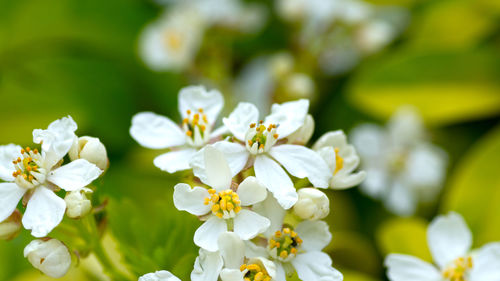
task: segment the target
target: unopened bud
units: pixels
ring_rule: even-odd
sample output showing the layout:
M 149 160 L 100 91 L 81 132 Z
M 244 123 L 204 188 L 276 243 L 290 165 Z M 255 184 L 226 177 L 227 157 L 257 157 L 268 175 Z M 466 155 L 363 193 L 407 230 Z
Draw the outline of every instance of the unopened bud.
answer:
M 64 199 L 67 207 L 66 212 L 67 216 L 71 218 L 80 218 L 86 215 L 90 212 L 92 206 L 90 201 L 85 195 L 83 190 L 78 190 L 76 191 L 72 191 L 67 193 Z
M 175 276 L 171 273 L 167 271 L 163 270 L 161 271 L 157 271 L 154 273 L 149 273 L 140 277 L 139 277 L 138 281 L 180 281 L 180 279 Z
M 303 125 L 293 133 L 287 137 L 288 143 L 298 144 L 303 145 L 307 143 L 309 141 L 313 134 L 315 127 L 315 125 L 313 117 L 309 114 L 308 114 L 305 119 Z
M 72 161 L 79 159 L 84 159 L 94 164 L 104 171 L 108 168 L 109 162 L 106 149 L 103 143 L 97 138 L 86 136 L 84 136 L 77 139 L 73 144 L 69 152 L 69 156 Z
M 295 214 L 303 219 L 313 220 L 317 220 L 321 219 L 325 217 L 329 214 L 329 199 L 324 193 L 317 189 L 313 188 L 303 188 L 298 190 L 298 200 L 293 208 Z
M 24 250 L 24 255 L 34 267 L 51 277 L 55 278 L 59 278 L 65 275 L 69 269 L 71 264 L 71 256 L 67 247 L 63 243 L 56 239 L 50 239 L 45 241 L 40 239 L 36 239 L 29 243 Z
M 2 222 L 0 222 L 0 240 L 10 240 L 16 237 L 20 233 L 21 227 L 21 216 L 20 212 L 16 209 L 12 214 L 12 215 Z
M 314 98 L 315 86 L 314 82 L 309 75 L 302 73 L 295 73 L 288 76 L 285 82 L 284 82 L 286 93 L 291 99 L 296 99 L 305 98 L 310 99 Z

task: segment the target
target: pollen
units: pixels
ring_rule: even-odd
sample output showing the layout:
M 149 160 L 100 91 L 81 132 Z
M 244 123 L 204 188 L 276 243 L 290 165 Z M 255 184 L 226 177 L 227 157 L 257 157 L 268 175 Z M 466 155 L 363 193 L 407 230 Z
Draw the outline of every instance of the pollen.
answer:
M 205 205 L 211 205 L 211 210 L 213 214 L 220 218 L 231 218 L 241 211 L 241 205 L 240 207 L 241 202 L 239 198 L 238 194 L 231 190 L 227 190 L 223 191 L 217 193 L 215 189 L 209 189 L 208 192 L 210 195 L 210 197 L 206 197 L 204 200 Z
M 303 241 L 300 238 L 293 230 L 288 227 L 284 227 L 281 231 L 275 231 L 274 236 L 269 239 L 267 248 L 273 257 L 282 260 L 288 260 L 292 257 L 295 257 L 298 252 L 299 248 Z
M 243 280 L 246 281 L 270 281 L 271 279 L 270 275 L 268 273 L 264 267 L 257 264 L 244 264 L 240 266 L 240 271 L 244 273 L 244 277 Z
M 466 275 L 469 270 L 472 269 L 473 265 L 472 257 L 468 256 L 470 257 L 465 258 L 461 257 L 455 260 L 452 265 L 451 265 L 442 272 L 443 277 L 448 280 L 451 281 L 465 281 Z
M 343 168 L 344 159 L 339 155 L 339 148 L 335 148 L 335 156 L 336 166 L 335 170 L 333 174 L 335 175 L 337 172 Z
M 183 118 L 182 127 L 187 137 L 187 144 L 197 147 L 201 147 L 209 141 L 210 135 L 210 129 L 211 129 L 207 116 L 204 112 L 203 108 L 199 108 L 194 113 L 191 109 L 186 110 L 187 117 Z
M 33 181 L 36 179 L 36 174 L 33 174 L 33 172 L 40 172 L 41 159 L 41 155 L 39 154 L 37 149 L 32 150 L 29 146 L 20 150 L 22 157 L 18 157 L 12 161 L 16 170 L 16 171 L 11 174 L 17 179 L 20 176 L 23 180 L 20 181 L 21 185 L 26 185 L 27 188 L 31 188 L 36 182 Z

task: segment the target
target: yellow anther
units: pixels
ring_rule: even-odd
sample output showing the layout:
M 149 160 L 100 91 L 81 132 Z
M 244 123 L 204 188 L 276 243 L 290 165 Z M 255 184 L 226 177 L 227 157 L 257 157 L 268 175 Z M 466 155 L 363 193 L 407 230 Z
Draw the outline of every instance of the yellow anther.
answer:
M 206 126 L 205 125 L 201 125 L 200 128 L 203 133 L 206 129 Z
M 211 200 L 207 197 L 208 198 L 204 198 L 204 205 L 209 205 L 210 201 Z
M 211 212 L 217 213 L 219 211 L 220 207 L 220 205 L 216 204 L 214 205 L 213 205 L 211 209 L 213 211 Z
M 339 148 L 335 148 L 335 154 L 336 168 L 334 172 L 334 174 L 335 174 L 340 170 L 343 168 L 343 164 L 344 160 L 339 154 Z
M 256 127 L 256 123 L 251 123 L 250 126 L 250 128 L 255 128 Z
M 25 149 L 21 149 L 20 153 L 21 151 L 21 154 L 23 154 L 25 153 Z
M 191 114 L 191 110 L 189 109 L 186 111 L 189 116 Z
M 211 200 L 213 203 L 217 203 L 218 202 L 220 198 L 217 194 L 213 194 L 211 197 Z
M 278 248 L 282 245 L 281 244 L 280 242 L 276 242 L 276 246 L 275 244 L 276 248 Z
M 264 144 L 260 144 L 259 149 L 264 149 Z
M 16 171 L 12 173 L 13 178 L 14 177 L 17 177 L 17 171 Z
M 201 114 L 202 113 L 204 112 L 203 108 L 199 108 L 198 110 Z
M 214 189 L 209 189 L 208 192 L 210 194 L 215 194 L 216 192 L 216 190 Z
M 297 233 L 293 231 L 291 231 L 290 235 L 293 239 L 294 238 L 297 236 Z
M 227 205 L 227 210 L 230 211 L 234 209 L 234 205 L 232 203 L 228 202 Z
M 189 123 L 189 118 L 184 118 L 183 121 L 183 123 Z
M 270 239 L 269 242 L 269 246 L 271 249 L 275 247 L 276 245 L 276 241 L 272 239 Z
M 293 254 L 297 254 L 297 249 L 295 248 L 291 248 L 290 252 Z
M 274 134 L 273 137 L 276 139 L 278 139 L 279 135 L 278 134 Z
M 303 240 L 299 237 L 296 237 L 295 241 L 299 244 L 302 244 Z
M 235 213 L 237 213 L 241 211 L 241 206 L 237 205 L 234 210 Z
M 202 120 L 206 123 L 208 123 L 207 115 L 203 114 L 202 116 Z
M 261 120 L 260 119 L 259 124 L 263 124 L 263 120 Z
M 192 135 L 192 131 L 188 130 L 187 132 L 186 130 L 186 135 L 189 137 L 193 136 Z
M 34 149 L 33 152 L 34 154 L 38 154 L 38 149 Z
M 247 265 L 247 269 L 249 270 L 256 271 L 261 271 L 261 269 L 259 265 L 255 264 L 249 264 L 251 265 Z
M 31 149 L 29 148 L 31 147 L 26 147 L 25 151 L 26 149 L 26 153 L 27 151 L 29 153 Z
M 32 167 L 31 166 L 27 166 L 26 169 L 29 173 L 30 172 L 32 171 Z
M 217 214 L 216 212 L 216 215 L 217 217 L 222 218 L 223 217 L 223 213 L 218 212 Z
M 31 175 L 29 175 L 28 179 L 29 181 L 33 181 L 34 177 Z
M 193 119 L 198 120 L 199 120 L 200 115 L 197 113 L 196 112 L 193 116 Z
M 227 206 L 226 205 L 226 201 L 225 199 L 221 199 L 219 203 L 220 207 L 222 210 L 226 210 Z
M 252 140 L 248 140 L 248 145 L 250 146 L 254 145 L 253 144 Z
M 264 132 L 266 129 L 266 127 L 265 126 L 261 124 L 258 129 L 260 132 Z
M 278 238 L 282 237 L 281 236 L 281 230 L 280 232 L 279 230 L 275 232 L 274 236 Z
M 284 250 L 280 253 L 280 257 L 283 259 L 286 259 L 288 256 L 288 252 L 285 250 Z
M 22 161 L 20 157 L 18 157 L 17 160 L 18 164 L 19 163 Z
M 258 272 L 254 277 L 254 281 L 262 281 L 264 278 L 264 273 L 262 272 Z
M 291 230 L 288 228 L 284 228 L 283 231 L 283 233 L 288 234 L 290 234 Z
M 240 267 L 240 271 L 244 271 L 247 267 L 247 265 L 246 264 L 242 264 Z

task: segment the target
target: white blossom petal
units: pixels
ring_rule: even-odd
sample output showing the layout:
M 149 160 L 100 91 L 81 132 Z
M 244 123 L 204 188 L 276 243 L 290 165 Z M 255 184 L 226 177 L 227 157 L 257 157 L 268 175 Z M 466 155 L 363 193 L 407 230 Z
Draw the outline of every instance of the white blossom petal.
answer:
M 201 225 L 196 231 L 194 237 L 194 243 L 198 246 L 208 251 L 213 252 L 218 251 L 218 245 L 217 243 L 219 235 L 227 231 L 227 225 L 224 219 L 220 219 L 215 216 L 211 216 L 208 220 Z
M 264 236 L 268 237 L 275 233 L 276 231 L 281 230 L 286 212 L 281 206 L 276 199 L 272 196 L 268 195 L 264 201 L 253 206 L 253 210 L 259 214 L 269 219 L 271 223 L 270 227 L 264 232 Z
M 356 149 L 361 156 L 364 162 L 363 163 L 366 164 L 365 162 L 376 162 L 387 150 L 386 146 L 389 141 L 386 136 L 385 129 L 380 126 L 372 124 L 363 124 L 353 129 L 350 134 L 350 138 L 352 143 L 356 148 Z
M 286 281 L 286 274 L 285 270 L 283 266 L 280 262 L 275 262 L 276 268 L 276 281 Z
M 472 243 L 472 235 L 463 218 L 459 214 L 452 212 L 448 214 L 439 216 L 431 222 L 427 230 L 427 238 L 429 247 L 434 260 L 442 269 L 455 259 L 460 257 L 464 257 L 470 248 Z
M 245 256 L 248 258 L 255 258 L 259 257 L 268 256 L 268 252 L 266 248 L 259 246 L 255 245 L 253 242 L 249 241 L 244 241 L 245 245 Z
M 61 221 L 64 215 L 66 207 L 65 201 L 59 197 L 52 191 L 40 185 L 35 191 L 29 201 L 26 210 L 22 219 L 23 226 L 27 229 L 32 230 L 31 234 L 35 237 L 44 237 L 56 227 Z
M 359 172 L 346 175 L 338 175 L 333 176 L 331 180 L 331 184 L 330 184 L 332 189 L 340 190 L 349 188 L 358 185 L 365 180 L 367 175 L 365 171 L 359 171 Z
M 205 171 L 206 169 L 207 180 L 206 184 L 218 191 L 229 189 L 231 185 L 232 180 L 232 176 L 230 168 L 222 152 L 212 146 L 209 145 L 204 148 Z
M 265 187 L 253 176 L 248 176 L 244 181 L 239 184 L 237 191 L 242 206 L 249 206 L 260 202 L 266 199 L 267 195 L 267 191 Z
M 309 114 L 308 114 L 305 119 L 303 125 L 297 130 L 293 133 L 287 137 L 288 141 L 288 143 L 295 144 L 300 144 L 304 145 L 309 142 L 314 132 L 315 124 L 313 117 Z
M 205 87 L 201 86 L 189 86 L 182 89 L 179 93 L 178 101 L 179 111 L 184 119 L 187 117 L 187 110 L 191 110 L 192 112 L 196 112 L 200 109 L 202 109 L 204 114 L 206 114 L 209 124 L 214 124 L 216 120 L 219 113 L 224 105 L 224 100 L 222 95 L 219 91 L 214 89 L 207 91 Z
M 210 195 L 206 189 L 202 187 L 196 186 L 192 189 L 188 184 L 182 183 L 178 183 L 174 188 L 173 200 L 175 206 L 178 210 L 185 211 L 197 216 L 201 216 L 206 214 L 210 212 L 210 206 L 204 204 L 204 198 L 210 198 Z
M 52 171 L 48 175 L 47 180 L 67 191 L 73 191 L 78 190 L 88 185 L 94 180 L 99 177 L 102 172 L 96 165 L 91 163 L 84 159 L 78 159 L 71 162 Z
M 239 235 L 242 240 L 248 240 L 253 238 L 259 234 L 265 231 L 270 225 L 270 220 L 250 210 L 242 209 L 234 218 L 234 232 Z
M 473 267 L 470 273 L 470 281 L 500 281 L 500 242 L 496 242 L 494 243 L 490 243 L 480 248 L 477 252 L 473 257 Z
M 168 118 L 151 112 L 142 112 L 136 114 L 132 119 L 132 124 L 130 130 L 130 135 L 141 145 L 147 148 L 156 149 L 161 149 L 185 144 L 186 140 L 186 136 L 185 135 L 178 125 L 173 122 Z
M 250 103 L 244 102 L 240 102 L 230 115 L 226 118 L 223 118 L 223 123 L 235 137 L 239 140 L 244 141 L 246 133 L 249 129 L 250 124 L 258 121 L 259 116 L 259 112 L 256 106 Z
M 429 186 L 439 192 L 439 188 L 434 188 L 441 185 L 445 177 L 445 173 L 447 160 L 447 155 L 442 149 L 433 145 L 424 143 L 416 146 L 410 153 L 406 163 L 407 167 L 405 171 L 408 181 L 417 186 Z
M 303 146 L 286 144 L 272 147 L 270 153 L 280 164 L 284 166 L 287 171 L 294 176 L 300 178 L 308 178 L 309 180 L 315 187 L 328 188 L 330 179 L 332 175 L 327 164 L 319 154 L 310 149 Z
M 329 228 L 327 223 L 323 221 L 315 221 L 305 220 L 297 225 L 295 230 L 298 235 L 303 241 L 302 248 L 307 251 L 320 251 L 330 243 L 332 236 L 328 228 Z
M 218 239 L 219 252 L 223 258 L 225 268 L 231 268 L 239 270 L 240 266 L 244 263 L 245 247 L 244 243 L 236 233 L 232 232 L 225 232 L 220 235 Z
M 244 274 L 238 269 L 233 269 L 225 268 L 221 271 L 220 276 L 221 280 L 224 281 L 244 281 Z
M 292 207 L 298 199 L 298 196 L 292 181 L 280 165 L 266 155 L 260 155 L 255 158 L 254 168 L 256 177 L 274 196 L 283 208 L 288 209 Z
M 199 255 L 195 261 L 194 267 L 191 273 L 191 281 L 217 281 L 223 266 L 223 260 L 218 252 L 211 252 L 201 249 L 200 248 Z
M 389 178 L 388 171 L 383 168 L 385 167 L 371 167 L 366 169 L 365 170 L 367 175 L 366 180 L 362 182 L 361 187 L 361 191 L 370 196 L 374 198 L 380 198 L 384 196 L 390 187 L 390 182 Z
M 181 281 L 181 280 L 168 271 L 163 270 L 161 271 L 157 271 L 153 273 L 149 273 L 139 277 L 138 281 Z
M 295 101 L 287 102 L 280 104 L 273 104 L 271 110 L 271 114 L 265 118 L 265 124 L 269 124 L 272 123 L 278 125 L 277 132 L 279 139 L 285 138 L 294 132 L 298 129 L 303 125 L 308 112 L 309 106 L 309 100 L 303 99 Z
M 401 180 L 395 179 L 391 187 L 388 191 L 385 203 L 387 209 L 396 214 L 400 216 L 409 216 L 415 213 L 417 206 L 417 199 L 411 186 Z
M 16 170 L 13 163 L 13 160 L 21 156 L 20 152 L 22 148 L 21 146 L 13 144 L 8 144 L 0 146 L 0 179 L 7 182 L 14 181 L 13 172 Z
M 330 147 L 339 148 L 339 149 L 343 147 L 347 144 L 347 140 L 345 135 L 343 131 L 342 130 L 339 130 L 335 131 L 331 131 L 324 134 L 319 138 L 313 146 L 312 149 L 314 150 L 318 150 L 324 147 Z
M 158 156 L 154 159 L 154 165 L 164 171 L 170 173 L 174 173 L 178 171 L 186 170 L 190 169 L 190 161 L 197 151 L 198 150 L 190 148 L 182 149 L 165 153 Z
M 440 273 L 437 268 L 432 265 L 417 258 L 412 256 L 399 254 L 391 254 L 386 257 L 385 261 L 385 265 L 388 269 L 387 274 L 390 281 L 442 281 L 443 279 Z
M 332 262 L 329 256 L 322 252 L 316 251 L 299 254 L 291 261 L 296 270 L 297 274 L 301 280 L 306 281 L 342 281 L 343 277 L 341 273 L 332 267 Z
M 13 213 L 17 206 L 19 201 L 25 193 L 26 189 L 21 188 L 14 183 L 0 183 L 0 222 L 2 222 L 6 219 Z

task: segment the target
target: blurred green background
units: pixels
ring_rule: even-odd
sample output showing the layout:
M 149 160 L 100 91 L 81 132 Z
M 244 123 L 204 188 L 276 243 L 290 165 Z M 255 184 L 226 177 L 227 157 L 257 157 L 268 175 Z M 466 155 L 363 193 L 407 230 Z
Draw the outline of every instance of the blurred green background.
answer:
M 52 0 L 0 0 L 0 143 L 32 144 L 31 130 L 45 127 L 56 119 L 70 114 L 79 125 L 77 135 L 98 136 L 107 148 L 111 165 L 94 197 L 102 201 L 108 197 L 108 248 L 116 248 L 115 261 L 133 276 L 165 268 L 187 281 L 197 252 L 191 237 L 199 224 L 193 216 L 175 209 L 172 202 L 173 185 L 182 180 L 183 174 L 168 175 L 153 166 L 152 159 L 161 152 L 141 148 L 128 134 L 131 117 L 139 111 L 154 111 L 180 122 L 177 111 L 177 93 L 180 88 L 199 81 L 181 74 L 151 72 L 137 56 L 137 38 L 142 28 L 161 13 L 162 8 L 153 2 L 136 0 Z M 438 213 L 453 209 L 463 214 L 473 231 L 476 245 L 500 239 L 500 129 L 498 125 L 500 110 L 500 2 L 496 0 L 375 0 L 379 4 L 403 5 L 411 11 L 409 27 L 396 41 L 379 53 L 367 58 L 351 72 L 337 77 L 318 77 L 318 99 L 311 109 L 317 125 L 314 139 L 328 130 L 341 129 L 347 132 L 357 124 L 369 121 L 383 124 L 399 105 L 413 104 L 420 110 L 429 128 L 433 142 L 445 149 L 450 157 L 447 182 L 438 204 L 420 211 L 418 217 L 402 219 L 389 214 L 380 203 L 360 194 L 357 188 L 340 192 L 328 191 L 331 201 L 331 213 L 327 220 L 334 238 L 327 250 L 332 256 L 334 263 L 346 276 L 345 280 L 384 280 L 383 257 L 388 252 L 399 251 L 430 259 L 425 240 L 425 228 L 428 221 Z M 261 33 L 229 40 L 223 47 L 230 50 L 234 66 L 230 70 L 237 73 L 246 62 L 259 55 L 288 48 L 287 28 L 273 13 Z M 21 252 L 31 238 L 26 230 L 13 241 L 0 241 L 0 280 L 51 280 L 34 270 Z M 90 260 L 71 270 L 65 280 L 101 280 L 102 276 Z M 230 111 L 235 101 L 227 91 L 225 113 Z M 273 10 L 269 1 L 259 1 Z

